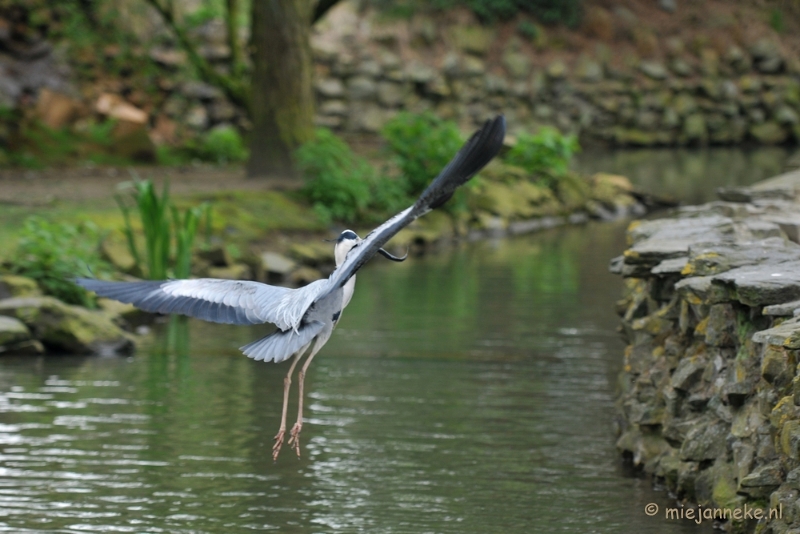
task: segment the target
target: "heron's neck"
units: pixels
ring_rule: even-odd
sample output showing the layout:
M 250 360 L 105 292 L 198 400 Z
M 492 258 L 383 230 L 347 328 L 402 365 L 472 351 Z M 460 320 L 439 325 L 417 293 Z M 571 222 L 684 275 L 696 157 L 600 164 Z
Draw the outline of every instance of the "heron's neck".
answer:
M 355 286 L 356 279 L 356 275 L 353 275 L 345 284 L 343 287 L 342 306 L 343 310 L 349 303 L 353 295 Z

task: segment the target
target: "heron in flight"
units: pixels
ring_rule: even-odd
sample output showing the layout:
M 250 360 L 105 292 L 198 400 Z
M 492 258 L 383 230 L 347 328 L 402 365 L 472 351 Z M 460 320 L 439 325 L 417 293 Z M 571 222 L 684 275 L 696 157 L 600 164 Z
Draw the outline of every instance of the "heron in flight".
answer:
M 362 238 L 349 229 L 341 233 L 334 247 L 336 267 L 327 279 L 321 279 L 296 289 L 273 286 L 253 281 L 239 281 L 216 279 L 192 279 L 132 282 L 114 282 L 83 278 L 75 279 L 77 284 L 102 296 L 131 304 L 145 311 L 164 314 L 175 313 L 218 323 L 245 325 L 272 323 L 278 328 L 272 333 L 239 349 L 255 361 L 281 362 L 294 357 L 285 379 L 281 424 L 273 448 L 273 460 L 277 459 L 285 438 L 288 399 L 292 374 L 301 357 L 311 349 L 298 375 L 299 398 L 297 419 L 290 432 L 289 444 L 300 457 L 300 435 L 302 424 L 304 378 L 311 361 L 328 340 L 354 292 L 356 272 L 377 253 L 395 261 L 405 260 L 393 256 L 381 248 L 388 240 L 413 221 L 449 200 L 457 188 L 466 182 L 487 164 L 501 149 L 505 133 L 505 118 L 501 115 L 486 122 L 462 147 L 412 206 L 394 216 Z

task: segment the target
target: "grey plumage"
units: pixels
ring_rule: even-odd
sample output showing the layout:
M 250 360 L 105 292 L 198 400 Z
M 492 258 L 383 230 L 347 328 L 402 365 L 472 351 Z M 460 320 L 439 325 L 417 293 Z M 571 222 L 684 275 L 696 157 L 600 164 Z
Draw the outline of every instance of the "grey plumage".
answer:
M 494 157 L 501 147 L 505 130 L 505 121 L 500 115 L 473 135 L 440 174 L 423 193 L 414 205 L 391 218 L 361 240 L 349 229 L 342 233 L 352 245 L 344 260 L 327 279 L 318 280 L 302 288 L 290 289 L 249 281 L 206 279 L 129 282 L 112 282 L 81 278 L 75 280 L 79 285 L 102 296 L 131 304 L 145 311 L 156 313 L 177 313 L 213 322 L 244 325 L 271 323 L 277 326 L 279 332 L 241 348 L 246 354 L 259 360 L 280 362 L 290 357 L 294 352 L 280 353 L 280 349 L 298 349 L 308 342 L 306 338 L 314 331 L 316 336 L 322 329 L 313 324 L 314 309 L 331 307 L 327 301 L 332 294 L 341 292 L 343 287 L 360 268 L 380 250 L 383 245 L 401 229 L 417 218 L 446 202 L 457 188 L 465 182 Z M 332 316 L 342 308 L 332 312 L 330 317 L 317 318 L 324 324 L 334 323 Z
M 157 313 L 177 313 L 217 323 L 246 325 L 272 323 L 278 328 L 275 332 L 240 349 L 253 360 L 281 362 L 295 355 L 289 376 L 301 355 L 311 346 L 311 351 L 300 374 L 301 397 L 298 421 L 292 431 L 292 438 L 299 455 L 298 435 L 302 422 L 302 387 L 305 370 L 316 353 L 328 340 L 353 292 L 356 272 L 377 253 L 395 261 L 401 261 L 406 258 L 396 258 L 382 248 L 394 235 L 417 218 L 444 204 L 456 190 L 489 162 L 501 149 L 505 132 L 505 119 L 500 116 L 488 121 L 465 144 L 412 206 L 389 219 L 362 239 L 350 230 L 343 231 L 334 247 L 337 267 L 327 279 L 318 280 L 302 288 L 290 289 L 249 281 L 205 279 L 128 282 L 112 282 L 81 278 L 74 280 L 77 284 L 102 296 L 129 303 L 145 311 Z M 275 458 L 284 438 L 286 397 L 290 381 L 288 376 L 284 394 L 284 416 L 274 451 Z

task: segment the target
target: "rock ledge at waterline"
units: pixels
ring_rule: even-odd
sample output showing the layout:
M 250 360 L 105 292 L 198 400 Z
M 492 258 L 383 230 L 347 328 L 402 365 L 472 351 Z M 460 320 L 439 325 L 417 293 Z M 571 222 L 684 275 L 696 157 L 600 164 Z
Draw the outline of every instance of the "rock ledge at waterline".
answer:
M 640 215 L 662 202 L 652 196 L 636 191 L 625 177 L 600 173 L 590 177 L 569 174 L 561 178 L 554 189 L 533 183 L 506 166 L 493 164 L 483 173 L 485 180 L 476 187 L 468 209 L 456 215 L 439 210 L 403 229 L 391 242 L 390 247 L 398 254 L 432 248 L 460 239 L 472 240 L 531 232 L 560 225 L 584 223 L 591 219 L 603 220 Z M 35 281 L 21 276 L 0 274 L 0 354 L 37 354 L 47 351 L 58 353 L 99 354 L 128 353 L 137 337 L 124 330 L 148 320 L 145 314 L 130 306 L 106 299 L 98 299 L 98 310 L 91 310 L 66 304 L 52 297 L 45 297 Z M 307 241 L 276 240 L 291 243 L 281 251 L 250 250 L 235 262 L 225 247 L 221 245 L 198 251 L 192 259 L 192 275 L 196 277 L 254 280 L 272 284 L 298 286 L 323 277 L 333 269 L 332 246 L 320 240 L 325 235 L 306 236 Z M 107 237 L 101 245 L 101 254 L 116 268 L 118 277 L 129 279 L 136 272 L 134 260 L 123 244 Z M 364 236 L 369 229 L 357 228 Z
M 617 302 L 626 346 L 618 406 L 618 449 L 685 502 L 731 509 L 749 505 L 782 509 L 781 518 L 760 522 L 730 521 L 723 526 L 730 532 L 800 533 L 800 376 L 796 376 L 800 344 L 800 171 L 794 171 L 747 188 L 719 191 L 724 200 L 679 210 L 664 219 L 632 222 L 628 230 L 628 249 L 611 263 L 611 270 L 625 278 L 624 298 Z

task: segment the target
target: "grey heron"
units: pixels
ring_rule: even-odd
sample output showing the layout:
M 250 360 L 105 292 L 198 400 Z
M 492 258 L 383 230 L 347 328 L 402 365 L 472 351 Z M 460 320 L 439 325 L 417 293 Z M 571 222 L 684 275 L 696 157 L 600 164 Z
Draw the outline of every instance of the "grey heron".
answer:
M 382 248 L 387 241 L 414 220 L 445 203 L 457 189 L 487 164 L 501 149 L 505 133 L 505 118 L 501 115 L 486 122 L 462 147 L 412 206 L 392 217 L 362 239 L 354 231 L 346 230 L 340 234 L 334 247 L 336 267 L 327 279 L 321 279 L 296 289 L 273 286 L 253 281 L 239 281 L 215 279 L 192 279 L 132 282 L 116 282 L 82 278 L 74 280 L 77 284 L 101 296 L 132 304 L 145 311 L 164 314 L 175 313 L 219 323 L 246 325 L 272 323 L 278 328 L 272 333 L 239 349 L 255 361 L 281 362 L 294 357 L 285 379 L 281 423 L 273 448 L 273 460 L 277 459 L 285 438 L 287 410 L 292 374 L 301 357 L 311 349 L 298 375 L 299 400 L 297 420 L 291 430 L 289 444 L 300 457 L 299 437 L 302 427 L 304 378 L 311 361 L 328 340 L 353 295 L 357 271 L 377 253 L 396 261 L 404 260 L 393 256 Z

